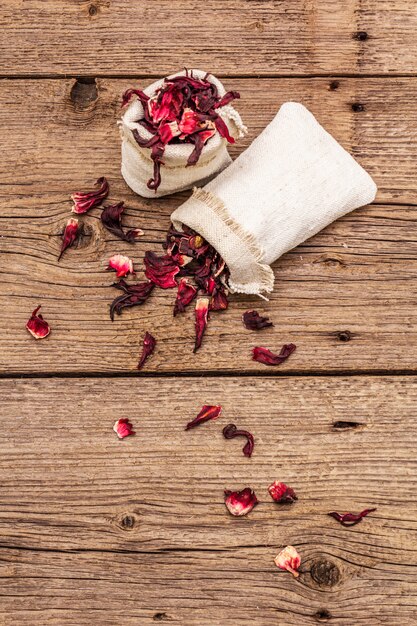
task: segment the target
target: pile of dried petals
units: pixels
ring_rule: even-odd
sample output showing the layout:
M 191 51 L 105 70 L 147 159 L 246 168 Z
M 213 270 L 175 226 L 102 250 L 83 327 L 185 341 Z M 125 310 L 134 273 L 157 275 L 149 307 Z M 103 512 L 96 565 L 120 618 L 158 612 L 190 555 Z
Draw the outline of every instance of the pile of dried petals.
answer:
M 202 79 L 194 77 L 192 71 L 183 75 L 166 78 L 162 86 L 151 96 L 138 89 L 128 89 L 124 94 L 122 100 L 122 107 L 126 106 L 135 95 L 143 105 L 144 117 L 137 122 L 151 134 L 151 139 L 145 139 L 140 136 L 137 129 L 132 130 L 135 140 L 141 148 L 149 148 L 154 165 L 153 177 L 147 183 L 148 188 L 156 191 L 161 183 L 160 167 L 162 163 L 166 145 L 176 143 L 186 143 L 193 144 L 194 148 L 187 161 L 187 165 L 191 166 L 197 163 L 204 146 L 217 132 L 230 143 L 234 143 L 234 138 L 230 135 L 227 125 L 219 114 L 218 109 L 228 104 L 233 100 L 241 97 L 237 91 L 229 91 L 223 97 L 219 96 L 216 85 L 207 80 L 208 74 Z

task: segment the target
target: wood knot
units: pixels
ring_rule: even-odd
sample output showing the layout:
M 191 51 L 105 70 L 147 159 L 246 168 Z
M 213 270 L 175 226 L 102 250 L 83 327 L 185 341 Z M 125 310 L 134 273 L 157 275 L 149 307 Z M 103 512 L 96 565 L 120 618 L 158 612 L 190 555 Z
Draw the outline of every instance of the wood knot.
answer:
M 126 530 L 132 530 L 135 525 L 136 521 L 134 516 L 130 515 L 127 515 L 122 518 L 121 523 L 121 527 Z
M 337 80 L 332 80 L 329 84 L 329 88 L 331 91 L 336 90 L 339 88 L 340 82 Z
M 331 619 L 332 616 L 330 612 L 326 609 L 319 609 L 313 616 L 314 619 L 319 622 L 323 622 Z
M 317 561 L 312 564 L 310 572 L 312 579 L 320 586 L 329 587 L 333 587 L 339 582 L 340 578 L 340 573 L 339 569 L 335 563 L 331 561 L 326 559 L 322 559 Z
M 88 9 L 88 11 L 89 15 L 93 17 L 93 16 L 97 15 L 98 11 L 98 7 L 96 5 L 92 4 L 91 4 Z
M 368 33 L 365 31 L 360 31 L 356 33 L 354 33 L 353 38 L 359 41 L 366 41 L 368 38 Z
M 164 612 L 158 612 L 154 614 L 153 619 L 155 621 L 163 621 L 168 619 L 168 617 L 166 613 Z
M 349 330 L 345 330 L 343 331 L 339 331 L 337 334 L 338 339 L 343 342 L 347 342 L 351 340 L 352 336 L 351 332 Z
M 355 112 L 361 112 L 365 110 L 365 106 L 361 103 L 353 103 L 351 106 L 352 110 Z
M 71 101 L 76 109 L 81 110 L 90 108 L 98 99 L 98 90 L 96 80 L 94 77 L 77 77 L 71 89 L 70 97 Z

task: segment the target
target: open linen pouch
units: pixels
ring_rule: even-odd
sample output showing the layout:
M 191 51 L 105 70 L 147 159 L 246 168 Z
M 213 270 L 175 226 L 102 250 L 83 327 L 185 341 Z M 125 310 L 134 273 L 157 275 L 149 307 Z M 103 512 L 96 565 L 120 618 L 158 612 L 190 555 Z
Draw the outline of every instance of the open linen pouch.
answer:
M 227 140 L 217 132 L 204 146 L 198 161 L 195 165 L 187 166 L 187 161 L 194 147 L 191 143 L 174 143 L 166 145 L 161 166 L 161 183 L 156 191 L 147 187 L 147 181 L 153 177 L 154 164 L 151 158 L 151 149 L 139 146 L 134 137 L 132 132 L 135 128 L 143 141 L 149 140 L 153 135 L 138 122 L 144 115 L 143 104 L 135 98 L 128 107 L 119 123 L 122 140 L 122 160 L 121 173 L 126 182 L 134 192 L 144 197 L 151 198 L 159 197 L 190 188 L 194 185 L 203 185 L 231 163 L 231 159 L 227 149 Z M 243 124 L 239 113 L 229 104 L 217 109 L 217 113 L 222 117 L 234 139 L 244 136 L 248 130 Z M 217 87 L 219 97 L 225 96 L 226 91 L 222 83 L 212 75 L 200 70 L 194 69 L 187 73 L 195 78 L 206 79 Z M 164 84 L 164 77 L 150 85 L 143 90 L 148 96 L 152 96 Z M 187 74 L 185 70 L 167 77 L 168 79 Z
M 236 160 L 203 188 L 194 188 L 192 196 L 172 213 L 172 220 L 177 229 L 183 223 L 198 232 L 213 245 L 226 262 L 230 271 L 229 286 L 231 291 L 259 295 L 273 291 L 274 275 L 270 265 L 283 254 L 315 234 L 333 221 L 356 208 L 373 201 L 376 194 L 376 185 L 368 174 L 338 142 L 320 125 L 312 114 L 300 103 L 284 103 L 270 124 Z

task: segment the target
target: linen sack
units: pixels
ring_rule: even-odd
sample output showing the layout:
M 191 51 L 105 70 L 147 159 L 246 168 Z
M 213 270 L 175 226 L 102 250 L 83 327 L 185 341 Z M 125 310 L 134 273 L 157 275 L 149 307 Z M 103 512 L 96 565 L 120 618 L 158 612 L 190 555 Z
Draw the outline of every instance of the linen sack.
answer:
M 204 147 L 197 163 L 191 166 L 187 166 L 187 161 L 194 147 L 191 143 L 167 144 L 165 150 L 161 167 L 161 183 L 156 192 L 147 187 L 148 180 L 153 177 L 154 163 L 151 158 L 151 149 L 139 147 L 132 133 L 135 128 L 144 140 L 150 139 L 153 135 L 138 122 L 144 115 L 143 106 L 139 100 L 134 99 L 128 107 L 119 123 L 122 140 L 122 158 L 121 173 L 129 187 L 136 193 L 144 197 L 151 198 L 159 197 L 190 188 L 195 184 L 203 185 L 207 182 L 217 173 L 221 171 L 231 163 L 231 159 L 227 149 L 227 140 L 221 137 L 218 132 L 208 140 Z M 238 112 L 230 104 L 219 108 L 215 111 L 222 117 L 226 124 L 232 137 L 237 139 L 245 135 L 247 131 Z M 201 79 L 205 78 L 216 86 L 220 97 L 226 93 L 224 86 L 217 78 L 200 70 L 192 69 L 192 76 Z M 160 79 L 143 90 L 147 95 L 152 96 L 163 84 L 165 79 Z M 185 70 L 167 77 L 181 76 L 186 74 Z
M 182 223 L 195 230 L 211 243 L 223 258 L 230 269 L 229 287 L 231 291 L 259 295 L 273 291 L 274 277 L 270 264 L 286 252 L 315 234 L 336 219 L 358 207 L 373 201 L 376 194 L 376 185 L 367 173 L 317 121 L 313 115 L 300 103 L 284 103 L 270 124 L 232 164 L 203 188 L 195 188 L 191 197 L 173 213 L 171 219 L 178 229 Z

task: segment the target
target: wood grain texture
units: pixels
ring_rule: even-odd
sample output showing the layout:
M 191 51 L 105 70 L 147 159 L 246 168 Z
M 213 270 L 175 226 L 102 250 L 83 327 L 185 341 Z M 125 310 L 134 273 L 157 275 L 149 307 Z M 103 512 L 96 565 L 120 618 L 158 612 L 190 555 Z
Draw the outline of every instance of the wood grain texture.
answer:
M 330 73 L 415 73 L 417 15 L 414 0 L 344 0 L 338 3 L 331 0 L 208 0 L 203 4 L 197 0 L 154 0 L 150 2 L 127 2 L 123 0 L 68 0 L 64 3 L 57 0 L 9 0 L 2 2 L 1 21 L 0 72 L 5 75 L 87 74 L 91 75 L 162 74 L 184 66 L 198 67 L 225 75 L 317 74 Z
M 413 625 L 416 606 L 416 468 L 415 455 L 417 382 L 411 377 L 301 377 L 249 380 L 233 378 L 142 380 L 125 379 L 19 380 L 1 381 L 0 469 L 3 481 L 0 496 L 0 618 L 2 624 L 151 624 L 158 620 L 183 625 L 287 624 L 297 626 L 328 622 L 340 626 Z M 245 519 L 230 518 L 223 505 L 223 488 L 253 487 L 261 502 Z M 285 544 L 294 544 L 302 555 L 302 572 L 299 581 L 276 569 L 272 559 Z M 255 433 L 255 452 L 250 460 L 242 456 L 240 440 L 224 441 L 220 430 L 231 420 Z M 294 506 L 277 507 L 265 491 L 273 479 L 281 479 L 295 487 L 300 499 Z M 345 529 L 327 515 L 328 510 L 357 510 L 374 505 L 378 510 L 353 529 Z M 216 421 L 185 433 L 184 424 L 194 416 L 203 402 L 222 404 L 224 414 Z M 111 430 L 115 419 L 129 416 L 138 435 L 119 441 Z M 351 427 L 340 429 L 340 423 L 352 422 Z
M 1 208 L 2 294 L 0 298 L 6 332 L 0 335 L 0 365 L 2 373 L 91 372 L 135 372 L 142 334 L 147 330 L 154 333 L 160 344 L 146 371 L 265 371 L 266 367 L 250 361 L 250 347 L 260 343 L 274 349 L 291 340 L 299 345 L 298 350 L 280 370 L 302 371 L 337 370 L 415 370 L 416 323 L 414 282 L 417 270 L 414 228 L 416 210 L 413 206 L 375 205 L 361 209 L 334 224 L 275 264 L 276 288 L 268 304 L 254 298 L 234 297 L 229 311 L 212 317 L 204 347 L 195 357 L 191 353 L 194 332 L 192 311 L 173 321 L 171 311 L 175 293 L 158 290 L 145 306 L 127 311 L 112 324 L 108 315 L 108 305 L 118 292 L 110 288 L 114 276 L 104 271 L 109 257 L 118 251 L 132 255 L 140 278 L 144 250 L 158 250 L 169 222 L 169 214 L 188 194 L 153 201 L 141 199 L 128 190 L 119 173 L 119 140 L 115 124 L 120 94 L 130 82 L 100 80 L 97 86 L 58 80 L 29 82 L 12 80 L 1 83 L 0 121 L 9 140 L 1 167 Z M 306 80 L 266 79 L 262 81 L 249 80 L 227 81 L 227 88 L 241 88 L 243 97 L 239 107 L 252 132 L 232 153 L 242 150 L 272 117 L 281 102 L 292 97 L 304 101 L 332 133 L 371 171 L 380 186 L 379 201 L 408 201 L 414 196 L 414 166 L 417 141 L 414 106 L 409 95 L 417 84 L 415 79 L 374 80 L 341 80 L 333 91 L 327 79 Z M 84 218 L 85 234 L 77 250 L 69 250 L 57 265 L 60 235 L 70 214 L 70 192 L 88 185 L 103 173 L 109 177 L 113 199 L 126 199 L 130 224 L 144 228 L 145 236 L 134 247 L 115 240 L 101 228 L 98 211 Z M 39 302 L 53 330 L 49 339 L 36 343 L 23 329 L 31 311 Z M 256 335 L 242 328 L 241 313 L 254 306 L 271 315 L 276 328 Z M 366 110 L 355 114 L 350 104 L 358 99 L 366 103 Z M 401 120 L 393 128 L 392 119 Z

